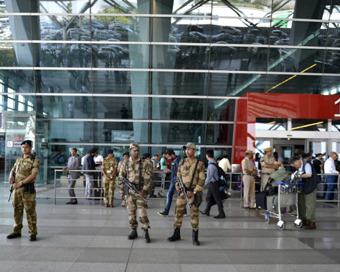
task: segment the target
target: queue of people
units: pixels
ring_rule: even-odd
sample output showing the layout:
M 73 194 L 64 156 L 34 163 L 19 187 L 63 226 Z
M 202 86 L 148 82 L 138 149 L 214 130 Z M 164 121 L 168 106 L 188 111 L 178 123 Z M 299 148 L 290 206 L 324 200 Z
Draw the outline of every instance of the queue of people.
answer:
M 199 214 L 209 216 L 213 200 L 217 204 L 219 214 L 213 218 L 222 219 L 226 217 L 223 207 L 223 200 L 220 195 L 221 187 L 221 176 L 222 166 L 231 166 L 228 158 L 221 159 L 218 165 L 214 158 L 214 153 L 211 149 L 206 152 L 206 158 L 208 162 L 207 174 L 206 176 L 204 163 L 195 157 L 196 145 L 190 142 L 183 146 L 187 157 L 181 160 L 171 148 L 162 156 L 155 154 L 153 163 L 150 154 L 139 155 L 139 144 L 135 143 L 130 144 L 130 151 L 123 154 L 124 159 L 118 165 L 112 150 L 106 150 L 107 157 L 102 160 L 101 166 L 103 177 L 105 207 L 113 207 L 113 199 L 116 182 L 116 173 L 119 172 L 118 182 L 123 181 L 119 188 L 121 198 L 128 211 L 128 221 L 132 232 L 128 235 L 128 239 L 133 240 L 138 237 L 137 229 L 138 225 L 136 214 L 138 210 L 141 227 L 144 232 L 144 239 L 147 244 L 151 242 L 149 230 L 151 224 L 148 218 L 146 197 L 151 193 L 153 181 L 152 177 L 157 159 L 165 167 L 171 158 L 171 166 L 161 169 L 166 173 L 170 173 L 171 179 L 167 202 L 164 211 L 158 213 L 163 216 L 168 216 L 174 193 L 177 194 L 173 235 L 168 238 L 168 242 L 174 242 L 181 239 L 180 231 L 184 215 L 190 211 L 192 231 L 192 243 L 197 246 L 201 244 L 198 239 L 199 227 Z M 30 241 L 35 241 L 37 233 L 36 218 L 36 194 L 34 186 L 35 179 L 39 171 L 40 161 L 32 152 L 32 141 L 21 142 L 22 155 L 15 163 L 10 173 L 9 181 L 14 191 L 13 201 L 15 222 L 12 233 L 7 236 L 8 240 L 21 236 L 23 209 L 26 211 L 30 237 Z M 316 229 L 315 213 L 317 185 L 319 181 L 315 167 L 309 155 L 304 158 L 294 156 L 290 161 L 290 165 L 301 172 L 302 184 L 302 191 L 299 195 L 298 209 L 305 229 Z M 247 149 L 242 165 L 244 188 L 244 208 L 254 208 L 254 177 L 258 172 L 253 160 L 254 151 Z M 83 164 L 82 169 L 86 179 L 85 197 L 93 197 L 93 170 L 101 164 L 94 159 L 98 156 L 98 148 L 91 148 L 82 160 Z M 63 170 L 68 172 L 68 182 L 70 201 L 66 204 L 78 204 L 74 191 L 75 181 L 80 173 L 72 170 L 78 170 L 81 161 L 77 153 L 77 149 L 73 148 L 67 166 Z M 263 180 L 267 179 L 268 174 L 275 172 L 279 165 L 273 156 L 271 148 L 266 148 L 266 154 L 260 160 L 264 173 L 262 181 L 262 191 L 267 187 Z M 325 172 L 334 171 L 337 155 L 334 151 L 325 163 Z M 200 212 L 199 208 L 203 200 L 203 188 L 209 185 L 205 210 Z M 317 169 L 322 169 L 323 164 L 319 155 L 316 159 L 320 161 L 315 163 Z M 131 185 L 127 186 L 126 179 Z

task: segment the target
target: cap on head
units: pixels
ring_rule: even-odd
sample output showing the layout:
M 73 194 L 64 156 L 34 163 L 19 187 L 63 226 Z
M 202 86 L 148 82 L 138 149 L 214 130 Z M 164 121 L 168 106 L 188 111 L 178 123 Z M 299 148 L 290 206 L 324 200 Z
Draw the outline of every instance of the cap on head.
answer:
M 247 155 L 253 154 L 253 151 L 252 150 L 248 150 L 245 152 L 246 154 Z
M 27 144 L 28 145 L 31 147 L 32 147 L 33 143 L 31 140 L 23 140 L 25 141 L 21 142 L 21 145 Z
M 130 146 L 130 150 L 134 150 L 133 151 L 137 150 L 138 152 L 139 148 L 139 144 L 137 143 L 131 143 Z
M 270 152 L 274 149 L 269 147 L 267 148 L 265 148 L 264 151 L 266 152 Z
M 124 152 L 122 156 L 126 156 L 125 155 L 129 156 L 129 152 L 125 152 L 125 154 Z
M 187 144 L 183 146 L 183 149 L 191 148 L 192 149 L 196 149 L 196 145 L 194 143 L 188 142 Z
M 106 151 L 107 156 L 109 154 L 113 154 L 113 150 L 110 149 Z
M 144 153 L 142 156 L 145 158 L 151 157 L 152 156 L 148 153 Z
M 98 150 L 98 148 L 93 148 L 89 150 L 88 153 L 93 154 L 91 153 L 96 153 Z

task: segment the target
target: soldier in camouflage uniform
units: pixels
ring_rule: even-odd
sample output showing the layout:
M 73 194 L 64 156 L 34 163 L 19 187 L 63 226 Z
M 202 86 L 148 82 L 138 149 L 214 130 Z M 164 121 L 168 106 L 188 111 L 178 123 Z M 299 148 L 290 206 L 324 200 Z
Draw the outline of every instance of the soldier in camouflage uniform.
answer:
M 116 182 L 117 161 L 113 156 L 113 150 L 107 150 L 106 152 L 108 157 L 104 159 L 102 163 L 103 182 L 104 192 L 104 198 L 105 206 L 108 207 L 113 207 L 114 191 L 115 191 L 116 183 Z M 108 197 L 108 193 L 110 193 L 110 197 Z
M 128 179 L 132 183 L 133 183 L 143 196 L 145 198 L 151 189 L 152 183 L 152 165 L 145 160 L 139 157 L 139 144 L 135 143 L 130 143 L 130 150 L 131 156 L 129 160 L 121 166 L 119 177 Z M 128 237 L 129 240 L 132 240 L 138 237 L 137 230 L 138 224 L 136 218 L 136 211 L 138 206 L 139 219 L 141 224 L 142 231 L 144 229 L 144 237 L 146 243 L 150 243 L 150 239 L 148 231 L 150 225 L 146 210 L 147 204 L 139 195 L 135 193 L 130 189 L 126 197 L 127 207 L 129 214 L 129 224 L 132 229 L 131 233 Z M 120 190 L 122 200 L 125 199 L 125 192 L 121 187 Z M 141 177 L 140 174 L 140 167 L 142 167 L 141 172 Z
M 12 185 L 11 186 L 14 190 L 13 197 L 14 217 L 15 223 L 13 227 L 12 233 L 7 236 L 7 239 L 11 239 L 21 237 L 21 232 L 23 225 L 22 223 L 23 219 L 23 208 L 26 212 L 30 238 L 29 241 L 36 241 L 37 230 L 36 199 L 36 192 L 34 187 L 34 183 L 38 174 L 41 163 L 37 157 L 31 153 L 32 147 L 32 141 L 26 140 L 21 143 L 21 148 L 23 155 L 17 159 L 10 173 L 9 181 Z
M 192 143 L 187 143 L 187 145 L 182 147 L 185 149 L 187 157 L 183 162 L 183 163 L 179 165 L 178 170 L 177 177 L 181 177 L 184 185 L 187 189 L 187 193 L 188 199 L 190 204 L 195 200 L 195 194 L 200 194 L 204 188 L 205 180 L 205 168 L 203 162 L 199 161 L 195 158 L 196 146 Z M 180 229 L 182 225 L 183 217 L 185 209 L 187 202 L 181 191 L 177 181 L 175 185 L 179 196 L 177 197 L 175 213 L 174 234 L 167 240 L 171 242 L 181 239 L 180 234 Z M 192 234 L 193 244 L 198 246 L 201 243 L 198 241 L 199 219 L 199 208 L 193 205 L 190 210 L 191 221 L 192 229 L 193 229 Z M 191 188 L 189 188 L 194 172 L 197 163 L 197 167 Z
M 121 160 L 118 164 L 118 168 L 117 170 L 119 175 L 120 170 L 125 163 L 129 160 L 129 152 L 125 152 L 124 154 L 123 152 L 123 156 L 124 160 Z M 121 205 L 122 207 L 126 207 L 126 204 L 125 197 L 123 201 L 122 199 L 122 203 Z M 121 191 L 123 191 L 124 193 L 125 188 L 123 183 L 120 187 L 121 187 Z M 120 183 L 120 179 L 118 174 L 118 181 L 117 179 L 118 184 Z

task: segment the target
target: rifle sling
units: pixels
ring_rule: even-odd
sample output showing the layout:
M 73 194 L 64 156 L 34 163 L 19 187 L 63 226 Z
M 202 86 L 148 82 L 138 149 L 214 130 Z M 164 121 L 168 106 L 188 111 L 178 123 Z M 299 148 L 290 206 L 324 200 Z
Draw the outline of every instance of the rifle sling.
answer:
M 191 187 L 193 183 L 195 176 L 197 168 L 199 162 L 197 159 L 197 163 L 196 163 L 192 178 L 189 186 L 187 190 L 190 190 L 191 192 Z

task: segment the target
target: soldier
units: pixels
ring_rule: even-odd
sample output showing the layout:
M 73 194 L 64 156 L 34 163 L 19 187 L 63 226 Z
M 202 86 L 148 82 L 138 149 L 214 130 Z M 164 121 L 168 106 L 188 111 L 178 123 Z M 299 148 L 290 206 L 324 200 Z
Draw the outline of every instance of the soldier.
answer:
M 183 183 L 186 188 L 188 199 L 190 204 L 201 194 L 204 187 L 205 181 L 205 168 L 203 162 L 199 161 L 195 158 L 196 147 L 195 144 L 189 142 L 186 146 L 183 146 L 186 152 L 187 158 L 183 160 L 183 163 L 179 165 L 178 170 L 177 177 L 181 177 Z M 177 181 L 175 185 L 179 196 L 177 197 L 175 213 L 174 234 L 168 238 L 168 241 L 173 242 L 181 239 L 180 234 L 180 229 L 182 225 L 183 217 L 186 205 L 186 200 L 179 186 Z M 190 211 L 192 230 L 193 228 L 192 234 L 193 244 L 199 247 L 200 243 L 198 240 L 199 220 L 198 218 L 199 212 L 199 208 L 192 204 Z
M 102 163 L 102 172 L 104 176 L 103 179 L 104 194 L 104 198 L 105 206 L 108 207 L 114 207 L 113 205 L 114 193 L 116 185 L 117 162 L 115 158 L 113 158 L 113 150 L 106 150 L 107 156 L 108 157 L 104 159 Z M 110 191 L 110 197 L 107 196 Z
M 244 207 L 245 209 L 254 208 L 255 196 L 254 186 L 255 184 L 255 177 L 253 177 L 257 174 L 257 170 L 252 160 L 253 158 L 253 151 L 249 150 L 248 149 L 245 153 L 245 158 L 241 161 L 243 175 L 244 193 Z M 250 196 L 251 205 L 249 208 L 249 204 L 248 195 Z
M 29 241 L 36 241 L 37 229 L 36 200 L 36 192 L 34 187 L 34 183 L 38 174 L 41 163 L 37 157 L 31 153 L 32 147 L 32 141 L 26 140 L 21 143 L 21 150 L 23 154 L 20 158 L 17 159 L 10 173 L 9 182 L 14 190 L 13 197 L 14 217 L 15 223 L 13 227 L 12 233 L 7 236 L 7 239 L 11 239 L 21 237 L 21 232 L 23 225 L 22 223 L 23 219 L 23 207 L 26 212 L 30 238 Z
M 261 173 L 261 184 L 262 182 L 261 191 L 263 191 L 264 190 L 268 181 L 269 177 L 269 175 L 275 172 L 278 167 L 278 163 L 272 155 L 272 148 L 266 148 L 265 151 L 265 156 L 261 157 L 261 160 L 260 158 L 262 172 Z
M 119 175 L 120 179 L 125 178 L 135 185 L 142 195 L 145 198 L 150 192 L 152 184 L 152 164 L 145 160 L 139 157 L 139 144 L 135 143 L 130 143 L 130 150 L 131 156 L 129 160 L 124 163 L 121 167 Z M 138 224 L 136 218 L 136 211 L 138 206 L 139 219 L 141 224 L 142 231 L 144 229 L 144 238 L 146 243 L 150 243 L 150 237 L 148 231 L 150 225 L 146 210 L 147 204 L 140 196 L 131 190 L 129 190 L 126 199 L 127 207 L 129 214 L 129 224 L 132 229 L 132 231 L 128 237 L 129 241 L 138 238 L 137 230 Z M 121 199 L 124 200 L 125 198 L 125 192 L 122 187 L 120 187 Z
M 123 152 L 123 156 L 124 160 L 121 160 L 118 164 L 118 173 L 120 173 L 121 168 L 124 163 L 129 160 L 129 152 L 125 152 L 124 154 Z M 122 203 L 121 205 L 122 207 L 126 207 L 126 203 L 125 198 L 123 201 L 122 199 Z M 122 191 L 124 191 L 125 190 L 123 184 L 122 187 Z M 120 181 L 120 179 L 118 175 L 118 184 Z

